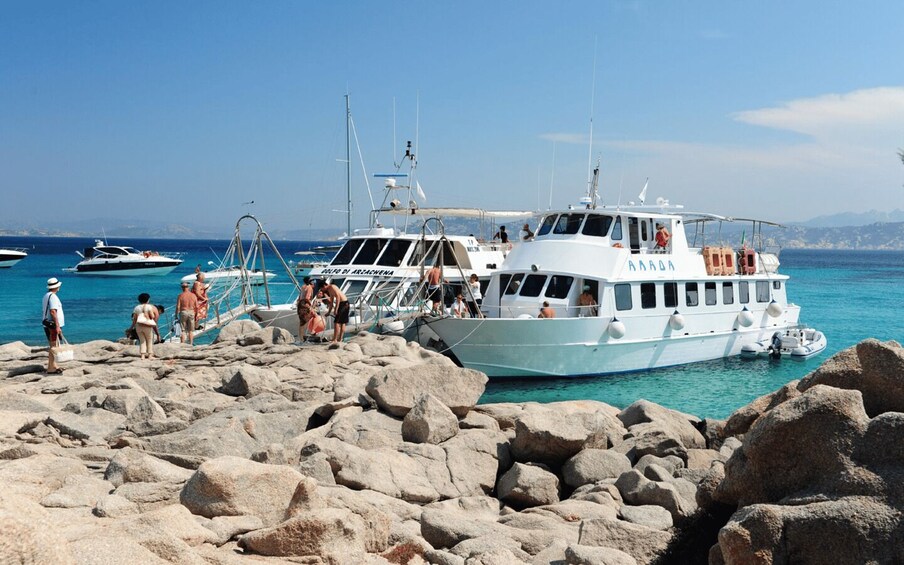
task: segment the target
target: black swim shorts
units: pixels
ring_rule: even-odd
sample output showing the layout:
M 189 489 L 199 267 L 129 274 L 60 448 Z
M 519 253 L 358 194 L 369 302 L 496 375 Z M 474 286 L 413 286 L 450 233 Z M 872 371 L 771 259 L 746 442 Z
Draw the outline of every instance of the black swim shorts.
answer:
M 349 321 L 350 306 L 348 300 L 342 301 L 338 305 L 335 317 L 335 323 L 343 324 L 347 324 Z

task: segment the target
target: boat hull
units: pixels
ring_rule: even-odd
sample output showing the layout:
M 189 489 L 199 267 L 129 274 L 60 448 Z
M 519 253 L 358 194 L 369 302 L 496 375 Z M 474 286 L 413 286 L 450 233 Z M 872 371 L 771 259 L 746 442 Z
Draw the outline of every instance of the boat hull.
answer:
M 158 275 L 165 275 L 170 273 L 183 262 L 179 260 L 153 260 L 155 261 L 137 262 L 127 262 L 81 263 L 75 267 L 74 272 L 81 275 L 108 276 L 135 276 Z
M 797 325 L 797 311 L 791 311 L 774 325 L 752 328 L 734 328 L 729 331 L 685 335 L 667 330 L 661 336 L 642 339 L 611 339 L 607 332 L 609 320 L 605 318 L 570 318 L 543 320 L 531 319 L 481 319 L 425 318 L 416 322 L 425 325 L 442 339 L 439 349 L 452 354 L 462 366 L 484 372 L 490 377 L 558 377 L 602 375 L 654 369 L 739 355 L 743 347 L 770 337 L 774 332 Z
M 26 253 L 13 250 L 2 249 L 0 252 L 0 269 L 5 268 L 10 268 L 26 257 Z
M 211 271 L 205 272 L 205 281 L 210 284 L 220 283 L 219 284 L 238 282 L 243 278 L 240 269 L 225 271 Z M 263 272 L 259 271 L 254 271 L 247 274 L 250 284 L 254 286 L 263 285 L 265 276 Z M 195 273 L 182 277 L 181 281 L 192 283 L 197 279 Z M 269 271 L 265 274 L 267 282 L 272 281 L 277 275 Z

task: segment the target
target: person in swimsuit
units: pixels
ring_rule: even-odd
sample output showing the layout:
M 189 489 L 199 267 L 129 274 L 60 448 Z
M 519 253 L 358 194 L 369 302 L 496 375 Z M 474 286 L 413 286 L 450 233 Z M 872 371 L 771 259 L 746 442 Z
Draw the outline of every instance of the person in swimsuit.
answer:
M 555 310 L 551 308 L 548 301 L 544 301 L 543 305 L 540 309 L 539 318 L 551 319 L 556 317 Z
M 427 283 L 427 299 L 432 301 L 432 313 L 437 316 L 441 314 L 443 305 L 441 287 L 443 280 L 442 270 L 441 266 L 434 264 L 425 276 Z
M 207 318 L 209 301 L 208 296 L 208 289 L 209 285 L 205 283 L 205 274 L 199 271 L 196 275 L 196 280 L 192 288 L 192 292 L 198 297 L 198 307 L 196 311 L 196 328 L 200 328 L 202 321 Z
M 350 306 L 346 295 L 335 285 L 328 281 L 322 289 L 325 296 L 330 300 L 334 317 L 334 333 L 332 342 L 337 344 L 343 341 L 346 326 L 349 320 Z
M 193 333 L 196 323 L 196 313 L 198 306 L 198 297 L 189 289 L 190 283 L 187 281 L 181 283 L 182 293 L 177 297 L 176 314 L 177 318 L 181 327 L 180 343 L 184 343 L 187 339 L 190 345 L 193 345 Z

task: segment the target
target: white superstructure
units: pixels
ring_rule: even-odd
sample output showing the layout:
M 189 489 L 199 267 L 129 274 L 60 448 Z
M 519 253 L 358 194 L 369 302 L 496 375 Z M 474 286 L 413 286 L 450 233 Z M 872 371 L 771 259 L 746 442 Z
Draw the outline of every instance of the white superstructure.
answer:
M 596 375 L 649 369 L 737 355 L 745 345 L 756 343 L 797 325 L 800 308 L 787 300 L 787 276 L 778 273 L 778 254 L 745 246 L 690 246 L 685 231 L 686 223 L 732 222 L 731 218 L 686 213 L 668 205 L 629 207 L 596 207 L 586 198 L 580 208 L 546 213 L 540 217 L 535 239 L 514 247 L 502 268 L 493 274 L 482 303 L 485 318 L 424 317 L 417 320 L 442 338 L 438 347 L 452 354 L 463 366 L 482 371 L 491 376 L 531 377 Z M 672 237 L 665 249 L 656 248 L 656 224 L 663 224 Z M 537 318 L 544 301 L 556 312 L 553 319 Z M 581 294 L 586 287 L 596 306 L 581 306 Z M 752 221 L 755 229 L 763 222 Z

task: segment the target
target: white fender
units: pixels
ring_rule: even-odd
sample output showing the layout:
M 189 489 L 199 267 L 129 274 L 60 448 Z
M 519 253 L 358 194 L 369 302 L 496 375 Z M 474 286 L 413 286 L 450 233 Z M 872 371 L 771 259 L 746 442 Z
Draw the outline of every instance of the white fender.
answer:
M 626 330 L 624 323 L 620 321 L 616 318 L 614 318 L 609 324 L 607 329 L 608 333 L 612 338 L 617 339 L 624 337 Z
M 746 305 L 738 315 L 738 322 L 741 326 L 746 327 L 750 327 L 754 322 L 754 318 L 753 314 L 749 311 Z
M 670 327 L 674 330 L 682 330 L 685 326 L 685 320 L 683 315 L 676 309 L 670 317 L 669 322 Z
M 767 307 L 766 312 L 772 317 L 778 317 L 783 313 L 783 309 L 782 305 L 778 303 L 773 299 Z

